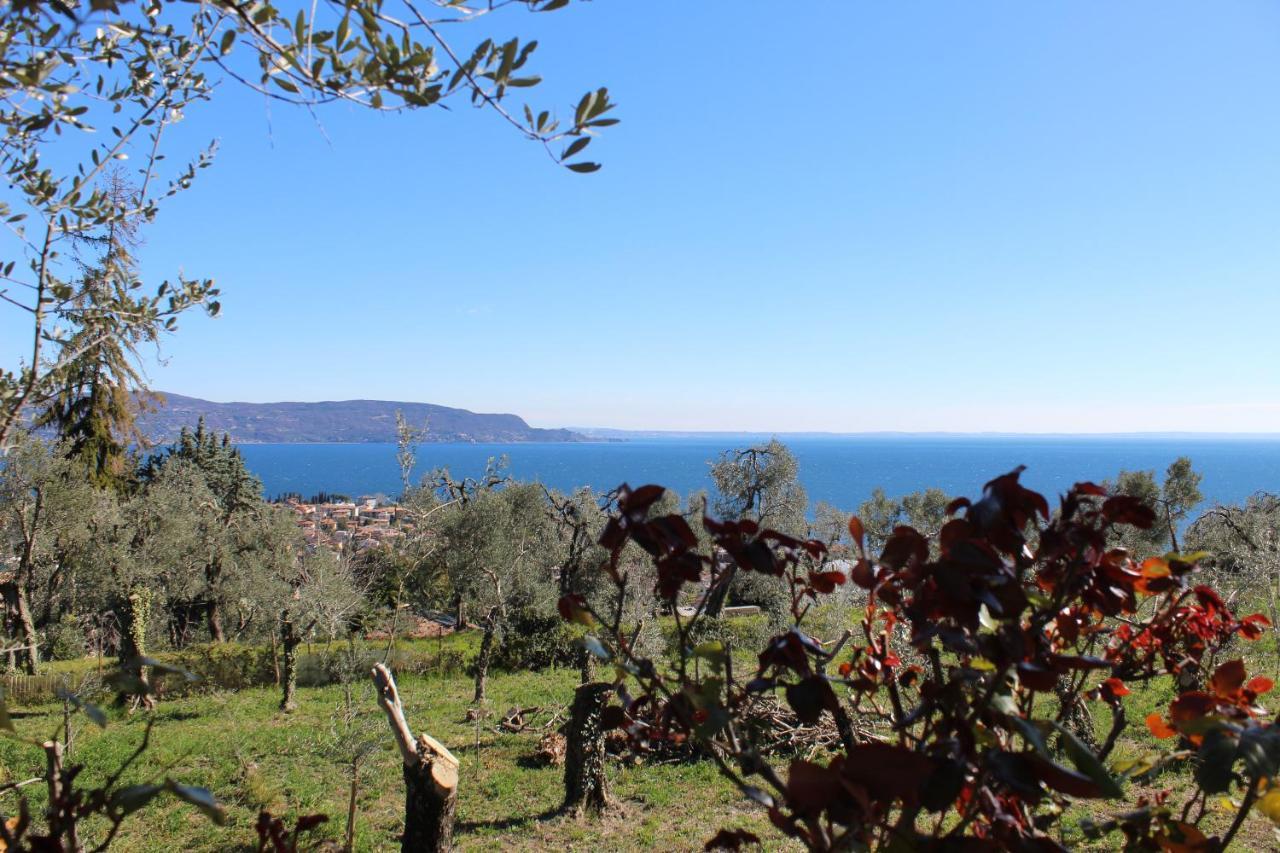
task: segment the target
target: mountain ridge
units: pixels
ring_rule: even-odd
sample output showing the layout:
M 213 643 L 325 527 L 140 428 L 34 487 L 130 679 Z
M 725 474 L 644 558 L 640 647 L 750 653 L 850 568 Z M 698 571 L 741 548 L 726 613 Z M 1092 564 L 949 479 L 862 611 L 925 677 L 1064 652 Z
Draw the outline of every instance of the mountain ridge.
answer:
M 237 443 L 384 443 L 397 441 L 395 414 L 400 410 L 412 426 L 427 425 L 423 443 L 448 442 L 497 443 L 585 441 L 586 437 L 567 429 L 547 429 L 531 427 L 518 415 L 507 413 L 482 413 L 435 404 L 363 399 L 310 402 L 281 401 L 268 403 L 216 402 L 169 392 L 156 392 L 162 403 L 138 416 L 139 429 L 151 442 L 166 443 L 175 439 L 183 427 L 193 427 L 201 416 L 209 429 L 230 434 Z

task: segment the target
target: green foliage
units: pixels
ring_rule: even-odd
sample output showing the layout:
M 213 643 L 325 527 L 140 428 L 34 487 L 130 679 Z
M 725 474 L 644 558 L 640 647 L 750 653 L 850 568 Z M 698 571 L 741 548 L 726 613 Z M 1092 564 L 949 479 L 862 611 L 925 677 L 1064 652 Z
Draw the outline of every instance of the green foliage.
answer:
M 270 648 L 236 643 L 199 643 L 163 656 L 164 661 L 192 673 L 196 678 L 192 680 L 169 684 L 163 688 L 166 694 L 206 692 L 212 690 L 240 690 L 273 683 L 276 677 L 276 665 Z
M 76 460 L 89 480 L 99 486 L 123 489 L 131 484 L 135 465 L 128 445 L 144 445 L 145 439 L 135 425 L 135 413 L 148 402 L 133 392 L 144 385 L 135 365 L 137 347 L 147 337 L 128 326 L 114 328 L 110 315 L 102 313 L 93 296 L 104 291 L 128 292 L 138 275 L 133 252 L 138 243 L 136 220 L 126 218 L 109 224 L 101 237 L 82 239 L 77 246 L 76 266 L 81 270 L 75 288 L 79 297 L 66 305 L 62 316 L 74 330 L 63 346 L 70 353 L 64 378 L 33 423 L 38 427 L 52 427 L 68 445 L 67 454 Z M 127 206 L 136 190 L 117 167 L 104 176 L 105 193 L 116 208 Z
M 220 436 L 206 428 L 204 419 L 200 418 L 194 431 L 184 428 L 174 444 L 149 458 L 141 470 L 141 478 L 146 483 L 157 478 L 162 470 L 174 460 L 181 460 L 194 466 L 199 472 L 224 515 L 255 508 L 262 500 L 262 486 L 260 480 L 247 469 L 241 455 L 225 433 Z
M 942 490 L 933 488 L 908 494 L 900 498 L 891 498 L 878 486 L 870 498 L 859 506 L 857 515 L 863 524 L 868 549 L 874 551 L 882 548 L 896 527 L 906 525 L 914 528 L 930 536 L 935 535 L 946 521 L 946 507 L 950 499 Z
M 42 643 L 38 631 L 71 608 L 68 603 L 74 590 L 67 564 L 93 554 L 96 545 L 91 523 L 104 499 L 76 472 L 76 467 L 64 454 L 65 445 L 49 445 L 33 437 L 25 437 L 11 449 L 0 468 L 0 554 L 5 560 L 8 576 L 0 584 L 7 604 L 16 610 L 18 635 L 25 648 L 19 657 L 28 673 L 35 673 Z
M 814 508 L 814 519 L 810 529 L 810 537 L 823 542 L 834 555 L 843 555 L 848 553 L 853 544 L 850 540 L 848 528 L 848 520 L 852 514 L 824 501 L 819 501 Z
M 749 666 L 753 661 L 753 651 L 762 647 L 772 636 L 775 628 L 770 619 L 764 616 L 737 616 L 697 620 L 687 633 L 686 642 L 691 649 L 703 644 L 718 642 L 742 653 L 741 662 Z M 664 632 L 667 655 L 674 660 L 680 658 L 679 636 L 672 622 Z
M 70 660 L 84 657 L 89 649 L 84 629 L 79 620 L 71 614 L 65 614 L 56 622 L 45 629 L 45 640 L 51 660 Z
M 580 633 L 549 610 L 529 607 L 521 607 L 508 614 L 506 629 L 494 652 L 493 666 L 512 671 L 535 671 L 560 666 L 573 666 L 577 664 L 580 648 L 578 641 Z
M 228 441 L 199 428 L 148 461 L 134 489 L 127 493 L 94 488 L 84 476 L 79 459 L 66 455 L 69 444 L 50 445 L 30 436 L 15 444 L 0 470 L 0 547 L 17 563 L 5 593 L 21 604 L 21 633 L 38 647 L 62 656 L 89 647 L 130 660 L 152 647 L 180 647 L 202 639 L 266 639 L 282 607 L 288 606 L 315 636 L 339 637 L 360 612 L 364 602 L 349 562 L 328 551 L 305 551 L 292 513 L 262 501 L 260 486 Z M 74 634 L 71 614 L 82 615 Z
M 765 444 L 726 452 L 710 465 L 710 474 L 716 489 L 714 512 L 721 517 L 750 518 L 762 526 L 793 535 L 803 535 L 807 529 L 806 513 L 808 508 L 807 497 L 798 477 L 798 464 L 794 456 L 784 444 L 775 438 Z
M 1155 471 L 1121 471 L 1114 481 L 1105 481 L 1102 485 L 1110 491 L 1135 497 L 1156 513 L 1156 524 L 1145 530 L 1129 529 L 1113 535 L 1112 542 L 1138 556 L 1143 557 L 1179 550 L 1177 531 L 1203 497 L 1199 487 L 1203 476 L 1195 471 L 1189 458 L 1180 456 L 1167 467 L 1163 482 L 1157 482 Z

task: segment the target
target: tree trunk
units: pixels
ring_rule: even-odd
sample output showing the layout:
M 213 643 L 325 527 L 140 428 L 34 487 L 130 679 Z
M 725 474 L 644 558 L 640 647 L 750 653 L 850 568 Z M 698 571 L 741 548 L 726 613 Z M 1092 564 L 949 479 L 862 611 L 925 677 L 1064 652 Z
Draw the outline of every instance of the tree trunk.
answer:
M 455 620 L 454 631 L 462 631 L 465 627 L 465 614 L 462 594 L 455 594 L 454 601 L 454 614 Z
M 579 650 L 580 684 L 586 684 L 595 680 L 595 656 L 584 647 Z
M 720 616 L 728 597 L 729 588 L 736 568 L 726 553 L 717 552 L 714 557 L 715 563 L 715 573 L 713 577 L 713 585 L 706 594 L 706 599 L 703 611 L 706 616 L 716 618 Z
M 297 669 L 296 664 L 296 650 L 300 640 L 291 617 L 287 610 L 281 612 L 281 643 L 283 651 L 282 700 L 280 706 L 280 710 L 287 713 L 297 709 L 296 694 Z
M 603 729 L 601 725 L 602 713 L 615 688 L 611 683 L 593 682 L 579 686 L 576 690 L 566 736 L 566 749 L 564 779 L 565 797 L 562 811 L 578 816 L 585 813 L 600 814 L 610 805 L 605 765 L 606 757 Z
M 481 703 L 485 701 L 485 695 L 488 670 L 492 656 L 492 649 L 497 626 L 499 609 L 494 606 L 486 617 L 484 632 L 475 666 L 475 687 L 473 703 Z
M 208 625 L 211 637 L 214 642 L 219 643 L 225 642 L 225 635 L 222 622 L 222 617 L 220 604 L 215 600 L 208 603 Z
M 281 685 L 281 675 L 280 662 L 277 644 L 277 632 L 271 632 L 271 651 L 273 670 L 274 683 L 277 687 Z
M 31 675 L 36 674 L 39 662 L 39 638 L 37 633 L 24 586 L 19 582 L 16 586 L 16 612 L 22 641 L 25 647 L 22 652 L 21 659 L 24 670 Z
M 135 677 L 139 683 L 140 691 L 131 696 L 145 708 L 154 708 L 155 702 L 149 681 L 148 668 L 140 662 L 146 657 L 146 632 L 150 616 L 151 592 L 148 588 L 140 587 L 133 590 L 117 609 L 122 620 L 119 653 L 121 669 Z M 130 694 L 121 693 L 121 699 L 129 698 Z
M 458 777 L 458 760 L 441 744 L 425 733 L 414 739 L 405 718 L 395 682 L 389 670 L 381 662 L 373 668 L 372 677 L 379 694 L 379 705 L 384 710 L 402 756 L 406 791 L 405 826 L 401 841 L 401 853 L 443 853 L 452 849 L 452 835 L 456 805 Z
M 353 759 L 350 768 L 351 776 L 347 820 L 343 853 L 354 853 L 354 840 L 359 779 L 359 759 Z
M 1062 707 L 1066 709 L 1061 723 L 1095 752 L 1099 751 L 1093 720 L 1085 704 L 1078 695 L 1071 692 L 1069 677 L 1061 677 L 1054 690 Z

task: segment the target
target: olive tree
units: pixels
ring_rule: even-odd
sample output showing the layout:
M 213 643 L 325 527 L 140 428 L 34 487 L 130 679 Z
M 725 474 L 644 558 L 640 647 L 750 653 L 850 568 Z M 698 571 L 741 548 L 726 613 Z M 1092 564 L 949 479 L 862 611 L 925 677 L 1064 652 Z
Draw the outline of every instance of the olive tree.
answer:
M 1167 467 L 1163 481 L 1157 483 L 1155 470 L 1121 471 L 1114 481 L 1106 481 L 1102 486 L 1113 492 L 1138 498 L 1156 513 L 1157 523 L 1145 530 L 1128 528 L 1112 537 L 1113 543 L 1125 548 L 1140 557 L 1179 550 L 1178 528 L 1203 499 L 1199 486 L 1203 476 L 1195 471 L 1189 457 L 1179 457 Z
M 857 515 L 862 523 L 868 547 L 873 550 L 881 548 L 898 526 L 910 526 L 931 537 L 939 531 L 947 519 L 946 510 L 949 500 L 947 494 L 940 489 L 932 488 L 907 494 L 899 498 L 892 498 L 878 487 L 873 490 L 871 497 L 860 505 Z
M 763 528 L 803 537 L 807 532 L 808 497 L 798 478 L 798 463 L 786 445 L 775 438 L 764 444 L 725 451 L 715 460 L 708 463 L 715 491 L 711 509 L 717 516 L 751 520 Z M 720 572 L 713 572 L 704 610 L 709 615 L 718 617 L 727 601 L 761 606 L 778 618 L 786 608 L 785 591 L 778 579 L 763 575 L 738 573 L 730 562 L 724 562 L 724 570 L 732 574 L 728 582 L 720 582 Z
M 363 596 L 352 575 L 349 563 L 333 552 L 321 549 L 296 554 L 284 564 L 288 567 L 283 573 L 269 575 L 280 595 L 279 625 L 283 659 L 281 711 L 296 710 L 297 646 L 315 632 L 330 641 L 341 634 L 363 605 Z
M 807 528 L 806 515 L 808 501 L 806 493 L 798 478 L 798 463 L 787 446 L 775 438 L 764 444 L 726 451 L 716 460 L 709 463 L 711 478 L 715 487 L 713 510 L 721 517 L 749 518 L 763 527 L 801 536 Z
M 1184 537 L 1186 548 L 1193 552 L 1203 552 L 1203 564 L 1214 575 L 1214 583 L 1232 597 L 1253 605 L 1266 605 L 1276 640 L 1280 642 L 1280 496 L 1260 491 L 1237 505 L 1217 505 L 1206 511 L 1189 526 Z
M 514 608 L 544 604 L 549 613 L 555 597 L 551 571 L 558 557 L 557 534 L 547 512 L 543 487 L 533 483 L 516 483 L 480 490 L 442 513 L 432 532 L 441 539 L 439 554 L 455 591 L 484 613 L 482 641 L 475 666 L 475 702 L 484 701 L 487 675 L 494 649 Z
M 13 609 L 20 642 L 16 657 L 27 672 L 34 674 L 40 660 L 41 640 L 38 628 L 59 616 L 68 587 L 73 584 L 71 561 L 83 547 L 88 533 L 86 519 L 95 496 L 85 480 L 74 476 L 74 469 L 59 447 L 34 437 L 23 437 L 0 464 L 0 591 Z

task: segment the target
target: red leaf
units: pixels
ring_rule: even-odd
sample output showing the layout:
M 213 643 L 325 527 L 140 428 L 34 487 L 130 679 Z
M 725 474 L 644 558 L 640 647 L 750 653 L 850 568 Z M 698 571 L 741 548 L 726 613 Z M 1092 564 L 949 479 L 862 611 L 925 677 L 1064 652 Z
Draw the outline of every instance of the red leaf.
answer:
M 800 721 L 809 724 L 816 724 L 824 710 L 833 710 L 838 706 L 838 701 L 827 680 L 820 675 L 813 675 L 795 684 L 787 686 L 785 693 L 788 703 L 796 714 Z
M 1153 557 L 1144 561 L 1141 566 L 1141 573 L 1144 578 L 1156 578 L 1169 577 L 1171 573 L 1168 563 L 1164 558 Z
M 1263 628 L 1271 625 L 1270 621 L 1261 614 L 1253 614 L 1241 620 L 1241 624 L 1239 630 L 1240 635 L 1246 639 L 1252 641 L 1259 639 L 1263 634 Z
M 1217 700 L 1210 694 L 1200 691 L 1190 691 L 1180 695 L 1170 703 L 1169 710 L 1170 721 L 1175 727 L 1185 722 L 1195 722 L 1214 711 L 1218 705 Z
M 595 623 L 587 609 L 585 598 L 579 594 L 571 594 L 560 597 L 557 608 L 562 619 L 569 622 L 577 622 L 591 628 Z
M 623 487 L 618 503 L 621 510 L 630 517 L 638 519 L 643 517 L 648 508 L 663 496 L 666 490 L 661 486 L 650 484 L 638 488 L 632 491 Z
M 1210 681 L 1210 686 L 1217 695 L 1223 698 L 1232 698 L 1237 694 L 1245 682 L 1246 674 L 1245 666 L 1240 658 L 1223 663 L 1216 669 Z
M 856 515 L 849 518 L 848 527 L 849 532 L 852 538 L 858 545 L 860 553 L 863 551 L 865 534 L 864 525 Z
M 836 586 L 844 584 L 846 580 L 845 576 L 842 572 L 836 571 L 828 571 L 830 572 L 812 573 L 809 576 L 810 585 L 819 592 L 825 594 L 829 594 L 833 592 Z
M 324 814 L 314 814 L 300 817 L 297 821 L 296 830 L 299 833 L 306 832 L 328 821 L 329 817 Z
M 1248 682 L 1245 688 L 1256 696 L 1270 692 L 1274 687 L 1274 682 L 1270 679 L 1264 676 L 1256 676 Z
M 928 756 L 902 746 L 875 742 L 858 745 L 851 750 L 840 767 L 841 775 L 848 781 L 865 788 L 874 800 L 900 800 L 916 802 L 925 784 L 937 769 L 937 763 Z
M 1046 691 L 1054 689 L 1058 681 L 1058 674 L 1037 664 L 1029 662 L 1024 662 L 1017 665 L 1019 682 L 1033 690 Z
M 786 787 L 788 804 L 801 816 L 819 816 L 831 803 L 836 795 L 842 791 L 839 776 L 828 768 L 808 761 L 796 760 L 790 766 Z
M 1113 677 L 1104 680 L 1104 687 L 1113 695 L 1117 697 L 1132 693 L 1125 683 L 1118 678 Z
M 1176 730 L 1167 724 L 1161 715 L 1156 711 L 1146 717 L 1145 721 L 1148 728 L 1155 737 L 1159 739 L 1165 739 L 1173 736 L 1177 734 Z
M 897 526 L 885 544 L 880 558 L 881 562 L 895 569 L 900 569 L 913 560 L 924 563 L 928 558 L 928 543 L 920 533 L 908 526 Z
M 1155 521 L 1155 512 L 1139 499 L 1129 495 L 1117 495 L 1105 500 L 1102 509 L 1103 516 L 1113 523 L 1126 524 L 1142 529 L 1149 529 Z

